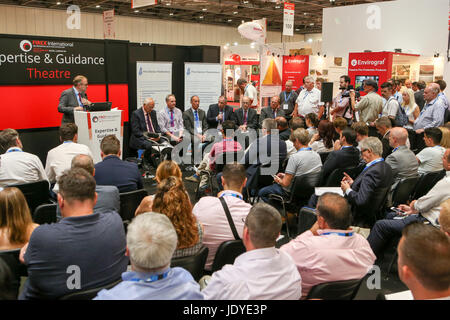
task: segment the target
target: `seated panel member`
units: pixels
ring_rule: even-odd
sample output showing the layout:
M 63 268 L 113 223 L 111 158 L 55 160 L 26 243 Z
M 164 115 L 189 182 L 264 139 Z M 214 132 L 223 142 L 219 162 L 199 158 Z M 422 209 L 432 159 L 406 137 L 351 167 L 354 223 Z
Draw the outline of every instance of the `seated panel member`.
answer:
M 73 80 L 73 87 L 65 90 L 61 94 L 58 106 L 58 112 L 63 113 L 62 123 L 74 123 L 74 111 L 83 111 L 85 106 L 91 105 L 91 103 L 87 97 L 86 90 L 88 86 L 88 81 L 86 77 L 81 75 L 77 75 Z
M 258 128 L 257 113 L 255 109 L 250 108 L 250 99 L 245 96 L 242 99 L 242 107 L 234 111 L 233 115 L 233 119 L 232 119 L 242 132 L 246 132 L 248 128 L 255 130 Z
M 233 107 L 226 105 L 227 101 L 224 96 L 220 96 L 217 104 L 213 104 L 209 106 L 207 114 L 207 120 L 209 128 L 218 128 L 225 121 L 229 120 L 233 120 Z
M 172 94 L 166 95 L 166 106 L 162 110 L 158 112 L 158 123 L 160 127 L 162 133 L 166 135 L 170 140 L 172 145 L 174 145 L 182 141 L 184 129 L 184 127 L 182 115 L 182 111 L 176 107 L 176 97 Z
M 205 134 L 208 128 L 208 125 L 206 119 L 206 115 L 205 111 L 199 108 L 200 104 L 199 97 L 195 95 L 191 97 L 191 108 L 183 112 L 183 119 L 184 127 L 190 134 L 192 138 L 196 137 L 199 141 L 204 142 L 207 140 Z
M 262 109 L 261 112 L 259 120 L 261 127 L 263 121 L 268 118 L 270 119 L 274 119 L 279 116 L 283 116 L 284 118 L 285 114 L 284 112 L 280 107 L 280 100 L 279 96 L 275 96 L 273 97 L 272 97 L 270 106 Z

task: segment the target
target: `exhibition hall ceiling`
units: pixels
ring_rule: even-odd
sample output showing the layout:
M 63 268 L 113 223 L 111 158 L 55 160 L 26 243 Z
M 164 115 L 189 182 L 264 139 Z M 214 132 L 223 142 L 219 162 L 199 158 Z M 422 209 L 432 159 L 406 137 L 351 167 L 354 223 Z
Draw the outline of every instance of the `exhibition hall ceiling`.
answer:
M 114 9 L 116 15 L 155 19 L 201 23 L 236 27 L 244 21 L 267 18 L 268 31 L 281 31 L 283 27 L 283 1 L 271 0 L 262 1 L 258 0 L 159 0 L 158 4 L 136 9 L 131 9 L 131 0 L 42 0 L 0 0 L 0 4 L 18 5 L 23 6 L 65 10 L 69 6 L 73 4 L 79 6 L 82 12 L 100 13 L 105 10 Z M 304 1 L 288 1 L 295 4 L 295 33 L 299 34 L 312 33 L 320 33 L 322 29 L 322 9 L 332 7 L 371 3 L 392 0 L 355 0 L 351 1 L 341 0 L 306 0 Z

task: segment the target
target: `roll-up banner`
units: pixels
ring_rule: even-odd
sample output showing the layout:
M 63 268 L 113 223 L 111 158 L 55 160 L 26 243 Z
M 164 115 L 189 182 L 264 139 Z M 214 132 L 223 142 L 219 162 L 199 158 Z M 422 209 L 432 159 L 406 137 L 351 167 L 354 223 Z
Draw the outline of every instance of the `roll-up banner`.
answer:
M 148 62 L 140 61 L 136 63 L 137 73 L 137 100 L 138 108 L 143 105 L 144 100 L 147 98 L 152 98 L 155 103 L 155 110 L 160 111 L 166 106 L 165 101 L 166 96 L 172 92 L 172 62 Z

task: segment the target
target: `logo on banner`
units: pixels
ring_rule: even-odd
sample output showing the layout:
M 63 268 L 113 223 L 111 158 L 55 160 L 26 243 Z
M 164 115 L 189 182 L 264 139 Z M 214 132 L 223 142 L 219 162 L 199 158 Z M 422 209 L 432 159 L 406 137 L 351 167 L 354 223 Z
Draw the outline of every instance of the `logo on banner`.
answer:
M 99 119 L 97 118 L 99 117 L 95 116 L 92 118 L 92 122 L 97 123 Z
M 20 49 L 25 52 L 27 52 L 31 51 L 32 47 L 32 45 L 30 41 L 26 40 L 22 40 L 20 43 Z
M 384 65 L 386 61 L 386 58 L 385 58 L 381 60 L 360 60 L 354 59 L 351 61 L 351 65 L 354 67 L 358 65 L 369 66 L 373 66 L 375 67 Z
M 356 59 L 354 59 L 351 61 L 351 65 L 353 66 L 356 66 L 358 63 Z
M 139 75 L 140 77 L 143 73 L 142 67 L 140 67 L 139 71 Z
M 190 75 L 191 71 L 190 68 L 187 68 L 186 74 L 189 75 Z

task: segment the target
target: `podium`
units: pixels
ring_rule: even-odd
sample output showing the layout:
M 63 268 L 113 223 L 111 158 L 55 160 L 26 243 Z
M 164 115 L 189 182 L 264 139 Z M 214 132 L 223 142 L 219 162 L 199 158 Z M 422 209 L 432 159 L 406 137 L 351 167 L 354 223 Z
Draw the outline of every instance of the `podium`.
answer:
M 93 155 L 94 164 L 101 161 L 100 146 L 101 141 L 105 136 L 113 134 L 119 139 L 120 142 L 121 154 L 123 150 L 123 127 L 121 122 L 122 110 L 112 110 L 110 111 L 87 112 L 83 111 L 74 111 L 74 115 L 75 123 L 78 127 L 78 142 L 89 147 Z

